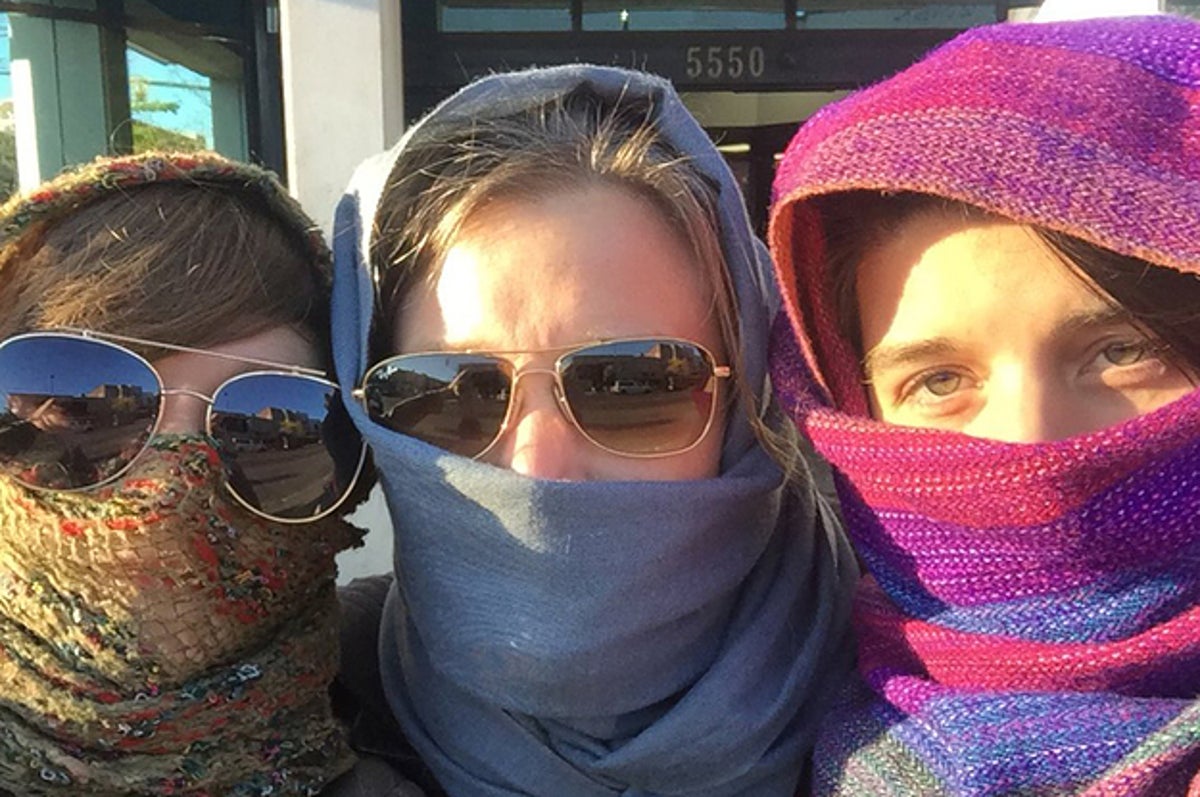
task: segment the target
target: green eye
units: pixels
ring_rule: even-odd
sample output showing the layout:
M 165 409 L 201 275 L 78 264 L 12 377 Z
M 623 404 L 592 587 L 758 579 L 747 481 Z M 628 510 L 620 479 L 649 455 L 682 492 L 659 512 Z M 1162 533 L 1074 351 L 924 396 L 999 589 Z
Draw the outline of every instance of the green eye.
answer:
M 936 396 L 947 396 L 957 391 L 962 385 L 963 377 L 953 372 L 941 371 L 929 375 L 922 380 L 921 386 L 930 393 Z
M 1149 352 L 1149 344 L 1143 341 L 1134 343 L 1122 342 L 1107 346 L 1102 352 L 1104 359 L 1111 364 L 1119 366 L 1126 366 L 1134 364 L 1143 359 Z

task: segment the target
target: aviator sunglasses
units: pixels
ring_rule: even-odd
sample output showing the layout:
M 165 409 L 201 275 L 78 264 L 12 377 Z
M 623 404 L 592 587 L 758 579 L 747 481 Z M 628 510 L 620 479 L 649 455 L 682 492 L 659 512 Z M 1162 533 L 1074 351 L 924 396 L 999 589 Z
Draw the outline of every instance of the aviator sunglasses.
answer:
M 126 473 L 148 446 L 159 425 L 166 396 L 187 395 L 207 403 L 205 431 L 216 445 L 229 493 L 252 513 L 280 523 L 302 523 L 326 517 L 345 501 L 363 467 L 366 449 L 341 405 L 337 387 L 318 370 L 112 334 L 70 329 L 15 335 L 0 343 L 0 468 L 18 483 L 37 490 L 82 491 L 111 483 Z M 129 344 L 237 361 L 263 369 L 232 376 L 209 396 L 190 389 L 165 387 L 159 374 L 147 359 L 120 344 Z
M 536 351 L 456 351 L 404 354 L 390 357 L 369 368 L 355 394 L 373 422 L 465 457 L 482 458 L 501 438 L 514 415 L 515 384 L 524 376 L 539 373 L 554 377 L 554 391 L 561 411 L 587 440 L 609 453 L 638 458 L 664 457 L 689 451 L 703 440 L 716 417 L 718 382 L 732 375 L 730 367 L 717 365 L 711 352 L 696 342 L 667 338 L 633 338 Z M 559 353 L 553 369 L 516 368 L 512 355 Z

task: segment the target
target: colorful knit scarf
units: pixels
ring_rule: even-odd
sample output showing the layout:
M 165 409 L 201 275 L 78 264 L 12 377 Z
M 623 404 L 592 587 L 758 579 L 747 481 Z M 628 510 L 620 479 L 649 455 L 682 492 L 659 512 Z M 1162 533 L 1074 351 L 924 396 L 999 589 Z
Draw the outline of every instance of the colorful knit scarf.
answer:
M 42 493 L 0 480 L 0 789 L 19 795 L 312 795 L 352 763 L 340 728 L 331 717 L 326 689 L 338 666 L 333 554 L 354 540 L 353 529 L 336 520 L 297 528 L 263 522 L 232 506 L 222 496 L 217 452 L 200 439 L 163 437 L 139 459 L 137 475 L 91 493 Z
M 1110 429 L 1045 444 L 1001 443 L 950 432 L 893 426 L 869 420 L 856 354 L 838 332 L 826 272 L 822 219 L 811 197 L 850 190 L 917 191 L 963 201 L 1023 223 L 1037 224 L 1178 270 L 1200 272 L 1200 25 L 1168 17 L 983 28 L 963 35 L 905 72 L 823 111 L 797 134 L 779 169 L 770 237 L 787 310 L 772 336 L 772 374 L 785 405 L 833 466 L 847 526 L 869 572 L 855 604 L 862 683 L 827 720 L 815 755 L 818 793 L 849 795 L 1200 795 L 1200 392 Z

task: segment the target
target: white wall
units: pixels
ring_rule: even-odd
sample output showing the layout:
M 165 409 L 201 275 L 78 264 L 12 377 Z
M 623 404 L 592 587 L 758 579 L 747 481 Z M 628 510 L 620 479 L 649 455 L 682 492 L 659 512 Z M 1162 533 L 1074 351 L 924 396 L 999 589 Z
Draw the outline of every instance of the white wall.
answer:
M 287 169 L 289 189 L 328 231 L 334 206 L 355 166 L 364 158 L 378 152 L 397 140 L 402 130 L 403 111 L 400 13 L 398 0 L 280 0 L 280 28 Z
M 354 168 L 361 160 L 386 148 L 399 138 L 403 124 L 403 110 L 400 12 L 398 0 L 280 0 L 280 26 L 286 154 L 289 189 L 329 234 L 335 205 Z M 370 528 L 365 547 L 339 556 L 340 580 L 391 570 L 391 527 L 379 490 L 351 517 L 351 521 Z

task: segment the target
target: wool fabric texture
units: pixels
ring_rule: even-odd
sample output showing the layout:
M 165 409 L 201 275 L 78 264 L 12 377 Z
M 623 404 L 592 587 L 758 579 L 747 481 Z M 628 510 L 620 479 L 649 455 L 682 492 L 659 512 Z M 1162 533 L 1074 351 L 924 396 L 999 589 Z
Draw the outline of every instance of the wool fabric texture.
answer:
M 825 255 L 825 230 L 813 197 L 853 190 L 920 192 L 962 201 L 1024 224 L 1039 225 L 1185 273 L 1200 273 L 1200 110 L 1200 24 L 1159 17 L 991 26 L 965 33 L 904 72 L 820 112 L 796 134 L 779 168 L 770 237 L 786 308 L 772 336 L 772 374 L 786 407 L 831 463 L 851 537 L 869 571 L 855 604 L 862 682 L 824 726 L 816 757 L 818 793 L 853 795 L 1198 795 L 1200 790 L 1200 397 L 1196 392 L 1138 419 L 1066 440 L 1036 444 L 1003 443 L 952 432 L 887 425 L 869 420 L 857 355 L 838 332 Z
M 303 530 L 259 520 L 231 506 L 222 496 L 219 455 L 204 439 L 163 436 L 140 457 L 134 475 L 89 493 L 37 492 L 0 480 L 0 697 L 0 788 L 25 797 L 44 795 L 312 795 L 352 763 L 342 730 L 330 714 L 326 688 L 338 668 L 332 555 L 352 541 L 354 531 L 339 521 L 323 521 Z
M 731 411 L 718 478 L 684 482 L 566 482 L 535 479 L 451 454 L 375 425 L 356 402 L 348 410 L 370 444 L 394 521 L 396 579 L 384 611 L 379 650 L 383 693 L 408 738 L 452 797 L 547 795 L 648 797 L 652 795 L 744 795 L 792 797 L 826 700 L 850 668 L 846 630 L 856 567 L 832 517 L 809 489 L 789 488 L 737 409 Z M 343 388 L 355 387 L 366 369 L 374 293 L 368 259 L 379 195 L 399 152 L 444 123 L 529 112 L 578 90 L 645 108 L 671 145 L 719 185 L 720 235 L 739 306 L 744 374 L 750 386 L 763 386 L 768 325 L 776 307 L 765 250 L 754 241 L 735 182 L 720 156 L 666 82 L 642 74 L 609 68 L 574 66 L 493 76 L 472 84 L 437 109 L 393 150 L 361 166 L 336 214 L 334 305 L 335 359 Z
M 166 183 L 179 183 L 200 188 L 216 188 L 255 195 L 262 199 L 283 224 L 297 231 L 306 243 L 321 283 L 329 286 L 330 254 L 319 227 L 287 192 L 272 172 L 256 166 L 230 160 L 214 152 L 150 152 L 135 155 L 98 158 L 84 165 L 67 170 L 27 194 L 15 194 L 0 206 L 0 267 L 10 258 L 21 254 L 12 244 L 38 226 L 48 224 L 85 205 L 143 186 Z

